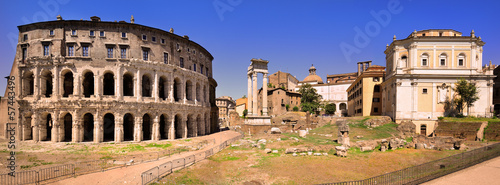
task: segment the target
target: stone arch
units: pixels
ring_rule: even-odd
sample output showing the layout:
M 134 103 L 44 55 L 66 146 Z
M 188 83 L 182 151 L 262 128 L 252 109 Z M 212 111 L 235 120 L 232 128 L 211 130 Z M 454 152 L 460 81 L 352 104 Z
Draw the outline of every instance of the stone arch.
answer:
M 175 78 L 174 81 L 173 91 L 174 95 L 174 100 L 177 101 L 181 100 L 182 98 L 182 84 L 180 79 L 179 78 Z
M 168 139 L 169 133 L 169 132 L 168 115 L 164 114 L 163 114 L 160 116 L 159 125 L 160 139 Z
M 48 70 L 44 70 L 42 73 L 41 82 L 41 92 L 44 97 L 51 97 L 51 96 L 53 92 L 53 76 L 52 72 Z
M 103 80 L 103 95 L 115 95 L 115 82 L 114 75 L 111 71 L 107 71 L 104 73 Z
M 187 135 L 188 139 L 190 137 L 196 137 L 196 128 L 195 130 L 196 126 L 195 123 L 194 115 L 190 114 L 187 117 L 186 123 L 187 125 Z
M 205 113 L 205 135 L 211 134 L 210 133 L 210 118 L 208 113 Z
M 339 108 L 339 110 L 346 110 L 347 108 L 346 104 L 344 103 L 340 103 Z
M 408 58 L 405 54 L 401 56 L 401 67 L 409 67 L 408 64 Z M 364 68 L 363 71 L 365 70 Z
M 465 53 L 463 52 L 462 52 L 458 54 L 457 57 L 457 66 L 466 66 L 466 59 L 467 57 Z
M 204 130 L 204 126 L 203 121 L 200 114 L 199 113 L 196 119 L 197 129 L 197 136 L 201 136 L 205 134 L 203 132 Z
M 168 82 L 166 77 L 165 76 L 161 76 L 159 79 L 158 90 L 158 97 L 163 100 L 166 100 L 168 96 L 168 91 L 169 93 L 167 86 L 168 88 Z
M 152 88 L 151 75 L 147 74 L 144 74 L 142 77 L 142 96 L 145 97 L 151 97 L 152 93 Z
M 191 81 L 189 80 L 187 80 L 185 84 L 186 84 L 185 87 L 185 91 L 186 99 L 189 100 L 193 100 L 193 93 L 192 88 L 193 90 L 193 85 Z
M 124 136 L 123 141 L 133 141 L 134 139 L 134 116 L 130 113 L 128 113 L 124 115 L 123 122 L 123 129 L 124 131 L 123 138 Z
M 62 92 L 63 97 L 68 97 L 73 94 L 73 85 L 74 81 L 73 72 L 69 70 L 66 70 L 62 72 L 62 78 L 63 84 L 62 88 L 63 94 Z
M 86 142 L 92 142 L 94 139 L 94 118 L 93 114 L 89 113 L 85 113 L 83 117 L 83 141 Z
M 426 135 L 427 129 L 427 125 L 426 124 L 422 124 L 420 127 L 420 134 L 422 135 Z
M 87 98 L 94 94 L 94 74 L 92 71 L 88 70 L 86 70 L 83 74 L 83 80 L 82 84 L 83 88 L 83 93 L 84 97 L 88 97 Z
M 62 119 L 63 125 L 62 123 L 63 129 L 62 128 L 63 132 L 64 138 L 63 136 L 63 141 L 67 142 L 71 142 L 72 140 L 72 134 L 73 119 L 71 113 L 65 113 L 67 114 L 63 114 Z
M 143 141 L 147 140 L 151 140 L 152 138 L 152 130 L 153 128 L 152 123 L 152 119 L 150 115 L 151 114 L 145 113 L 147 114 L 144 114 L 142 122 L 142 135 Z
M 134 96 L 134 91 L 133 74 L 131 73 L 125 73 L 123 76 L 123 96 Z
M 42 114 L 42 124 L 40 124 L 40 141 L 51 141 L 52 137 L 52 133 L 53 123 L 52 116 L 51 114 L 46 112 Z
M 23 132 L 24 135 L 23 139 L 26 140 L 33 140 L 33 133 L 32 120 L 32 116 L 33 116 L 31 112 L 29 112 L 24 115 Z
M 182 122 L 182 116 L 180 114 L 176 114 L 178 115 L 175 115 L 174 120 L 175 135 L 175 139 L 182 138 L 184 137 L 184 130 Z
M 114 141 L 115 129 L 115 117 L 112 113 L 108 113 L 104 115 L 103 120 L 103 141 Z
M 26 71 L 23 76 L 23 94 L 26 95 L 34 95 L 34 76 L 33 72 L 29 71 Z

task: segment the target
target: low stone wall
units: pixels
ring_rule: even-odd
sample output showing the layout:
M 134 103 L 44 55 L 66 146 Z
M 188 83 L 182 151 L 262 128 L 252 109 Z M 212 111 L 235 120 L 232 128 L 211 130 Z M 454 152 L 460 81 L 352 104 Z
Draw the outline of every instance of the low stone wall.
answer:
M 484 131 L 484 139 L 488 140 L 489 141 L 500 141 L 500 122 L 490 122 L 487 127 Z
M 481 128 L 483 128 L 481 126 L 487 123 L 479 122 L 438 122 L 438 125 L 435 131 L 435 136 L 448 136 L 461 139 L 465 139 L 471 141 L 473 141 L 479 138 L 480 139 L 482 138 L 482 134 L 478 138 L 478 132 L 482 132 Z

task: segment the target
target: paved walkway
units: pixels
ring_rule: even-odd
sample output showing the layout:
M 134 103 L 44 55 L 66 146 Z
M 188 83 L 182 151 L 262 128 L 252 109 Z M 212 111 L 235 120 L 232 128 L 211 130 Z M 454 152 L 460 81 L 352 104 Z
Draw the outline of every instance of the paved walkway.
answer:
M 428 185 L 473 185 L 471 184 L 478 185 L 500 185 L 500 157 L 495 158 L 465 169 L 445 176 L 428 182 L 423 184 Z
M 230 131 L 225 131 L 217 133 L 206 136 L 202 136 L 198 138 L 205 139 L 215 139 L 215 145 L 209 146 L 201 150 L 197 151 L 182 153 L 178 155 L 174 155 L 168 158 L 161 159 L 157 161 L 139 164 L 131 166 L 114 169 L 103 172 L 99 172 L 83 175 L 78 176 L 74 178 L 70 178 L 55 182 L 50 184 L 59 185 L 77 184 L 80 185 L 108 185 L 137 184 L 141 184 L 141 174 L 145 171 L 164 163 L 173 160 L 183 158 L 196 153 L 207 150 L 212 147 L 222 143 L 222 142 L 237 136 L 240 134 L 238 132 Z

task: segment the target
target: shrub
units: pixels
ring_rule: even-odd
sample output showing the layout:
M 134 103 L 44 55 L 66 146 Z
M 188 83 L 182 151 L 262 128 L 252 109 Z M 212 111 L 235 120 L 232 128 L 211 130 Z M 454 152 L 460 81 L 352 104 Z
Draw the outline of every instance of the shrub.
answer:
M 293 109 L 293 111 L 297 112 L 298 110 L 299 112 L 299 108 L 296 106 L 294 106 Z

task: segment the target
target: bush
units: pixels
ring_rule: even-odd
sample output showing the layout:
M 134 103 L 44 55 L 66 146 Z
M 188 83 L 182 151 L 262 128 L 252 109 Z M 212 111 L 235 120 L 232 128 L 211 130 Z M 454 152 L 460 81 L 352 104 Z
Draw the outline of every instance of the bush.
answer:
M 287 105 L 285 106 L 287 111 L 289 110 L 290 106 L 289 104 L 285 104 Z
M 298 110 L 299 112 L 299 108 L 296 106 L 294 106 L 293 109 L 293 111 L 297 112 Z
M 438 121 L 439 119 L 440 121 L 444 119 L 444 117 L 438 117 Z

